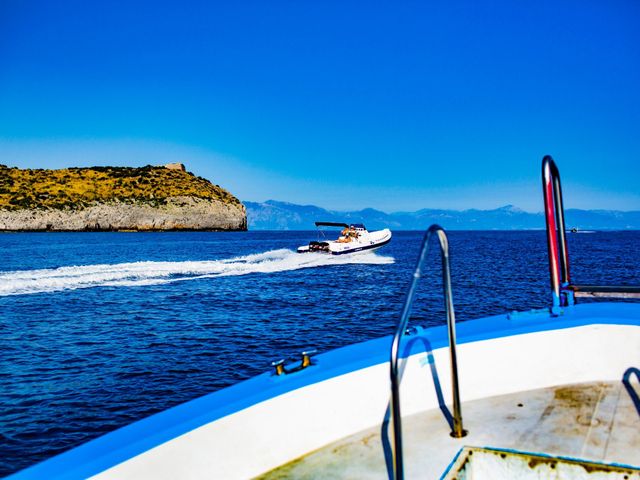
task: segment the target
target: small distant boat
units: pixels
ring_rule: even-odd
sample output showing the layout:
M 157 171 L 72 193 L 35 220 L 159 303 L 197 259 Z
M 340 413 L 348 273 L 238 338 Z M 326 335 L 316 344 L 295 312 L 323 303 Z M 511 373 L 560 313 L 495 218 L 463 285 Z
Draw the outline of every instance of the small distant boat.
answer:
M 335 240 L 312 241 L 307 245 L 301 246 L 297 249 L 298 253 L 323 253 L 335 255 L 348 254 L 378 249 L 390 242 L 392 234 L 389 229 L 369 232 L 362 223 L 353 224 L 329 222 L 315 222 L 316 227 L 338 227 L 342 228 L 339 238 Z
M 571 234 L 572 233 L 595 233 L 595 231 L 591 230 L 581 230 L 576 227 L 574 227 L 570 229 Z

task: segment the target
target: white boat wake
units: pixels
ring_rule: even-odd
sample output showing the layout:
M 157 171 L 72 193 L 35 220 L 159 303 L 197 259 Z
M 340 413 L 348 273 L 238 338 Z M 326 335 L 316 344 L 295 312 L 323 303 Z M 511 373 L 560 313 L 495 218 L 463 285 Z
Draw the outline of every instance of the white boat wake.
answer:
M 316 267 L 350 264 L 365 264 L 380 265 L 394 263 L 393 257 L 380 256 L 374 253 L 363 253 L 354 255 L 334 256 L 319 254 L 308 254 L 302 255 L 286 249 L 282 249 L 228 259 L 205 261 L 161 262 L 150 261 L 129 263 L 71 266 L 47 269 L 1 272 L 0 277 L 0 296 L 19 295 L 79 289 L 106 286 L 111 287 L 155 285 L 196 279 L 245 275 L 255 273 L 274 273 Z

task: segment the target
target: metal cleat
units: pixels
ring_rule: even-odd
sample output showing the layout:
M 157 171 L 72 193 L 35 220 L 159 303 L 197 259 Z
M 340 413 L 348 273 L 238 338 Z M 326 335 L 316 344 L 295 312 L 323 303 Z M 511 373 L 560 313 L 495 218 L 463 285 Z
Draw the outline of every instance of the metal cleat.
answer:
M 301 358 L 302 356 L 300 367 L 298 368 L 303 369 L 311 365 L 311 356 L 316 354 L 317 353 L 317 349 L 312 349 L 305 351 L 301 352 Z
M 282 375 L 286 373 L 284 366 L 284 359 L 282 359 L 275 361 L 271 362 L 271 366 L 275 368 L 275 374 L 278 376 Z

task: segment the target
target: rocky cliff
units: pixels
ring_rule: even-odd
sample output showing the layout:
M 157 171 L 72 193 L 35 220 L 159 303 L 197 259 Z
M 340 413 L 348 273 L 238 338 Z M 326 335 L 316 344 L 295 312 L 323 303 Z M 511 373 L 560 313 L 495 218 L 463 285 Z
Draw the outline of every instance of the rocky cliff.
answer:
M 59 170 L 23 169 L 0 166 L 0 231 L 54 231 L 121 230 L 151 231 L 160 230 L 247 230 L 246 209 L 239 200 L 224 189 L 186 171 L 182 164 L 171 164 L 164 167 L 148 166 L 139 168 L 115 167 L 72 168 Z

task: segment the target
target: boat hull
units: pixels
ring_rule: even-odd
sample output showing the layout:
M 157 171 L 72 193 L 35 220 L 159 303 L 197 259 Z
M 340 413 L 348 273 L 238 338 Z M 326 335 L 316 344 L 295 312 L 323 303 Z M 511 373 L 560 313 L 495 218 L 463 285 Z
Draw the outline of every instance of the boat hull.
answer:
M 356 432 L 385 424 L 389 407 L 389 372 L 388 353 L 391 337 L 384 337 L 318 355 L 306 369 L 278 376 L 270 372 L 163 412 L 109 434 L 17 474 L 16 479 L 39 478 L 225 478 L 252 478 Z M 564 309 L 561 316 L 551 316 L 548 311 L 516 315 L 503 315 L 460 323 L 458 329 L 458 351 L 462 402 L 578 382 L 619 381 L 626 369 L 640 363 L 640 305 L 600 303 L 574 306 Z M 404 363 L 402 407 L 403 416 L 439 408 L 443 398 L 448 401 L 451 390 L 446 326 L 418 330 L 403 340 L 400 353 Z M 445 465 L 434 465 L 435 470 L 444 471 Z

